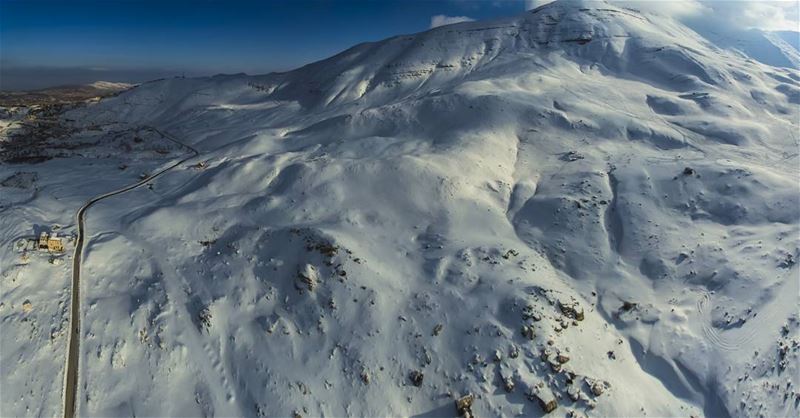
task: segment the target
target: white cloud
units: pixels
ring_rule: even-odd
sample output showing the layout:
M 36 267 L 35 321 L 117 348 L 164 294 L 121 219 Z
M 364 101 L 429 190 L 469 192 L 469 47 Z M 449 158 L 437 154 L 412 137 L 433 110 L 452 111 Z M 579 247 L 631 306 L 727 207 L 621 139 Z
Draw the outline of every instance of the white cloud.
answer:
M 545 4 L 551 3 L 553 0 L 525 0 L 525 6 L 526 10 L 531 10 L 541 6 Z
M 700 1 L 694 0 L 674 0 L 670 1 L 650 0 L 623 0 L 621 1 L 613 1 L 613 3 L 619 6 L 627 7 L 643 11 L 676 18 L 691 16 L 695 16 L 708 10 Z
M 712 15 L 725 20 L 736 26 L 747 28 L 755 28 L 767 30 L 800 30 L 800 3 L 796 1 L 763 1 L 742 0 L 738 1 L 704 1 L 703 5 L 710 9 Z
M 680 20 L 684 19 L 697 18 L 713 20 L 717 24 L 724 24 L 730 29 L 738 28 L 743 29 L 755 28 L 765 30 L 787 30 L 800 31 L 800 3 L 796 0 L 611 0 L 614 4 L 672 17 Z M 525 7 L 529 10 L 551 2 L 553 0 L 525 0 Z
M 800 30 L 800 3 L 795 0 L 791 1 L 773 0 L 684 0 L 669 1 L 653 0 L 626 0 L 624 1 L 614 1 L 615 4 L 677 18 L 678 20 L 693 18 L 705 19 L 708 24 L 723 24 L 730 29 L 749 29 L 753 28 L 765 30 Z
M 476 20 L 466 16 L 452 16 L 440 15 L 436 15 L 431 17 L 430 27 L 433 28 L 440 26 L 446 25 L 463 22 L 468 22 Z

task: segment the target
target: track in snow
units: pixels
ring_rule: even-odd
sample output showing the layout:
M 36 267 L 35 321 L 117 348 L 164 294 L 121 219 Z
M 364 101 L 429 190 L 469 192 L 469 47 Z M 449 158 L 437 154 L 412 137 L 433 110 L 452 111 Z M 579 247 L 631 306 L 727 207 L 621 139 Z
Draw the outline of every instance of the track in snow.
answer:
M 702 330 L 705 337 L 711 344 L 726 351 L 736 351 L 740 349 L 748 347 L 748 345 L 757 335 L 759 327 L 754 324 L 747 324 L 748 332 L 744 333 L 741 337 L 733 338 L 728 338 L 722 335 L 720 331 L 712 325 L 711 313 L 708 307 L 711 302 L 711 296 L 707 291 L 703 291 L 697 302 L 698 313 L 700 313 Z

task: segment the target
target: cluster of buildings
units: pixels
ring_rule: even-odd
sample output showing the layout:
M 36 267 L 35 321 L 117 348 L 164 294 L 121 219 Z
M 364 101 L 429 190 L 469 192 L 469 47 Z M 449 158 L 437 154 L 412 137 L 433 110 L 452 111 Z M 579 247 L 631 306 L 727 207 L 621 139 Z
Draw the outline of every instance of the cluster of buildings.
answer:
M 31 251 L 46 251 L 50 253 L 56 254 L 64 252 L 65 246 L 64 239 L 56 234 L 58 233 L 41 232 L 38 238 L 38 240 L 34 238 L 29 238 L 18 241 L 18 249 L 22 251 L 23 253 Z
M 64 251 L 64 244 L 62 238 L 57 236 L 55 232 L 51 234 L 45 232 L 41 232 L 38 242 L 38 249 L 43 250 L 47 250 L 53 253 L 59 253 Z

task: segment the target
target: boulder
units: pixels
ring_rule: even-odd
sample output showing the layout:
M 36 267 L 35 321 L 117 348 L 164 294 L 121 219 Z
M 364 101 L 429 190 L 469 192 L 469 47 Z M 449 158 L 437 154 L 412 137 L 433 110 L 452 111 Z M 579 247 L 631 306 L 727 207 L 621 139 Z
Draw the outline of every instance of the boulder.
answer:
M 503 386 L 505 391 L 509 393 L 512 392 L 515 388 L 515 384 L 514 380 L 512 376 L 508 376 L 503 379 Z
M 317 270 L 314 266 L 309 264 L 305 264 L 298 269 L 298 274 L 296 283 L 296 287 L 300 290 L 308 289 L 309 291 L 313 291 L 319 282 L 319 274 Z
M 604 381 L 596 379 L 585 378 L 585 381 L 594 396 L 599 396 L 603 394 L 609 387 L 608 383 Z
M 557 408 L 557 401 L 553 393 L 542 382 L 537 385 L 532 386 L 530 391 L 528 394 L 528 398 L 532 401 L 537 401 L 544 413 L 548 414 Z
M 460 398 L 455 401 L 455 404 L 458 415 L 467 418 L 473 418 L 473 414 L 471 409 L 474 399 L 474 394 L 468 394 Z
M 533 326 L 525 325 L 524 324 L 521 328 L 521 332 L 524 337 L 532 341 L 535 337 L 535 331 Z
M 423 372 L 422 372 L 418 370 L 412 370 L 409 374 L 409 379 L 414 386 L 419 387 L 421 386 L 423 382 L 424 376 Z
M 494 362 L 498 362 L 502 361 L 502 354 L 500 350 L 495 350 L 493 356 L 493 360 Z
M 584 311 L 577 301 L 574 300 L 566 302 L 559 300 L 559 307 L 563 315 L 581 322 L 584 318 Z

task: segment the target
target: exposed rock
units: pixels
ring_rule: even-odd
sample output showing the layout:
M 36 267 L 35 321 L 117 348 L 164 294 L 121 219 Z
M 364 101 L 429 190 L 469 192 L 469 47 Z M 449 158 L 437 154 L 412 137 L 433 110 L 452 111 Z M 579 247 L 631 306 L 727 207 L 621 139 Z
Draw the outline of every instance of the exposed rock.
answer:
M 552 371 L 558 373 L 561 369 L 561 363 L 558 361 L 556 356 L 549 356 L 547 360 L 548 364 L 549 364 Z
M 319 281 L 319 274 L 317 270 L 314 266 L 309 264 L 306 264 L 298 270 L 298 275 L 297 279 L 296 286 L 299 290 L 303 290 L 304 288 L 310 291 L 313 291 L 317 285 Z
M 535 337 L 535 333 L 534 328 L 533 326 L 523 325 L 521 329 L 521 332 L 524 337 L 532 341 Z
M 25 300 L 22 305 L 22 309 L 23 313 L 27 313 L 31 312 L 33 308 L 31 303 L 30 300 Z
M 215 240 L 202 240 L 198 241 L 198 243 L 205 247 L 209 247 L 215 243 L 217 241 Z
M 517 358 L 519 355 L 519 349 L 516 345 L 512 345 L 509 350 L 509 357 L 513 359 L 513 358 Z
M 515 388 L 515 384 L 514 380 L 512 376 L 506 376 L 503 380 L 503 386 L 505 391 L 509 393 L 512 392 Z
M 569 410 L 567 413 L 566 417 L 569 418 L 584 418 L 587 416 L 586 415 L 578 411 L 574 410 Z
M 539 313 L 535 311 L 535 307 L 532 305 L 528 305 L 523 308 L 522 315 L 523 320 L 531 319 L 535 322 L 541 321 L 542 318 L 540 313 Z
M 443 324 L 440 323 L 435 325 L 432 332 L 432 336 L 439 336 L 443 329 Z
M 200 330 L 208 330 L 211 325 L 212 315 L 210 309 L 207 307 L 205 307 L 199 311 L 197 315 L 197 319 Z
M 565 383 L 568 385 L 573 385 L 577 376 L 573 371 L 566 369 L 565 369 L 563 373 L 565 377 Z
M 779 267 L 784 268 L 790 268 L 796 264 L 796 261 L 794 255 L 789 253 L 790 254 L 786 254 L 785 258 L 783 259 L 779 265 Z
M 542 382 L 537 385 L 534 385 L 529 392 L 528 397 L 531 401 L 536 401 L 545 413 L 549 413 L 557 408 L 557 400 L 553 394 Z
M 570 399 L 574 402 L 578 401 L 580 398 L 580 388 L 576 385 L 569 385 L 567 388 L 567 393 Z
M 455 401 L 456 408 L 458 415 L 467 418 L 473 418 L 473 414 L 471 409 L 474 399 L 474 394 L 469 394 L 460 398 Z
M 499 351 L 501 350 L 495 350 L 493 356 L 493 361 L 496 362 L 500 362 L 502 359 L 502 353 Z
M 608 383 L 601 380 L 587 379 L 586 380 L 587 385 L 589 386 L 591 391 L 595 396 L 599 396 L 603 394 L 608 388 Z
M 561 160 L 566 161 L 573 162 L 579 160 L 584 159 L 584 156 L 579 153 L 575 151 L 570 151 L 562 155 Z
M 583 308 L 579 305 L 577 301 L 571 300 L 573 301 L 566 302 L 559 300 L 559 307 L 562 313 L 563 314 L 568 317 L 574 319 L 581 322 L 584 318 L 584 312 Z
M 475 365 L 483 363 L 483 361 L 482 357 L 479 353 L 475 353 L 472 358 L 471 363 Z
M 412 370 L 409 374 L 409 379 L 414 386 L 419 387 L 421 386 L 423 382 L 424 376 L 423 372 L 422 372 L 418 370 Z

